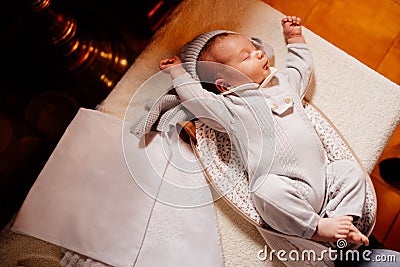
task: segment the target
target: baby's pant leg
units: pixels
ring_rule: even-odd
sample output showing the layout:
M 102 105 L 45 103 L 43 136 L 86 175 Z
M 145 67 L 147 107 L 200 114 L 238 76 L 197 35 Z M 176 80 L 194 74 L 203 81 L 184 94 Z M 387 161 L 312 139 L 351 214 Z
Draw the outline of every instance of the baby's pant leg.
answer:
M 339 161 L 334 161 L 327 166 L 327 177 L 328 183 L 327 196 L 327 202 L 324 213 L 329 217 L 337 217 L 345 215 L 351 215 L 357 218 L 361 218 L 365 200 L 365 175 L 357 162 L 348 160 L 341 160 Z
M 260 215 L 267 224 L 274 229 L 285 234 L 298 236 L 310 239 L 315 232 L 320 217 L 306 200 L 306 196 L 293 186 L 293 180 L 287 177 L 269 174 L 261 185 L 256 189 L 252 195 L 255 206 Z

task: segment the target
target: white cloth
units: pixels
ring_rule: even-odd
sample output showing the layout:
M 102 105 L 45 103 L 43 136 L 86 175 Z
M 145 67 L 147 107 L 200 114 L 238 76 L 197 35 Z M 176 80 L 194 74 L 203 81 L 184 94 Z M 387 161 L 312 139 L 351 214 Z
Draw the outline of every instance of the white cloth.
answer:
M 93 110 L 80 109 L 46 164 L 24 202 L 13 225 L 12 230 L 42 239 L 104 263 L 115 266 L 161 266 L 192 265 L 203 266 L 221 266 L 222 257 L 213 205 L 205 205 L 199 208 L 185 209 L 168 206 L 154 199 L 164 186 L 163 182 L 168 180 L 168 175 L 172 177 L 182 177 L 178 169 L 173 168 L 164 154 L 160 135 L 155 135 L 144 147 L 133 134 L 121 134 L 124 126 L 123 122 L 112 116 Z M 148 180 L 144 193 L 140 180 Z M 130 132 L 127 125 L 124 132 Z

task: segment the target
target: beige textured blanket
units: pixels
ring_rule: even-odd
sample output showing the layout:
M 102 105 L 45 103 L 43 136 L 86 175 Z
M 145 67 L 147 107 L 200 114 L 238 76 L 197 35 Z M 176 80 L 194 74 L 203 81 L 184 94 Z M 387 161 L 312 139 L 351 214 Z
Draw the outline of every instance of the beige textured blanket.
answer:
M 313 54 L 315 63 L 315 78 L 306 97 L 329 117 L 353 149 L 367 170 L 371 172 L 377 160 L 400 119 L 400 87 L 305 28 L 304 34 Z M 161 59 L 178 53 L 183 44 L 202 32 L 215 29 L 226 29 L 240 32 L 249 36 L 256 36 L 273 46 L 275 50 L 275 67 L 284 66 L 286 50 L 280 24 L 282 14 L 259 0 L 212 0 L 206 1 L 184 0 L 173 13 L 168 21 L 155 35 L 152 41 L 139 57 L 103 103 L 102 111 L 123 119 L 131 98 L 143 82 L 158 71 L 158 64 Z M 257 259 L 257 253 L 264 248 L 264 241 L 256 229 L 241 217 L 222 201 L 216 201 L 217 215 L 225 266 L 280 266 L 279 261 L 263 262 Z M 58 266 L 58 260 L 62 254 L 57 247 L 32 238 L 12 233 L 6 228 L 1 234 L 0 247 L 0 262 L 6 266 L 17 266 L 17 263 L 26 266 Z M 162 93 L 156 90 L 147 92 L 142 98 L 144 106 L 146 100 L 156 98 Z M 138 117 L 145 111 L 139 105 L 136 111 Z

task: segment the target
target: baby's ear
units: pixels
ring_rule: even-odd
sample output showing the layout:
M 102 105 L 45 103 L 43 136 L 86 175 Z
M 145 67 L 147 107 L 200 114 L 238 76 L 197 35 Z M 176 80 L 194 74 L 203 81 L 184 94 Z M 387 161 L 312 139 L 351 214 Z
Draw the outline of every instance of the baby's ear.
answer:
M 225 79 L 216 79 L 215 81 L 215 85 L 217 89 L 220 93 L 222 93 L 229 90 L 230 85 L 227 83 Z

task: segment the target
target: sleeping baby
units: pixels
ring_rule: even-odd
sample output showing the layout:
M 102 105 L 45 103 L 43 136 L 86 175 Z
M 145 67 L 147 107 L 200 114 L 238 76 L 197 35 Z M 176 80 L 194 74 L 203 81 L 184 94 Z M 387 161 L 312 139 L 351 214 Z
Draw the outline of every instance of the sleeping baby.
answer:
M 172 77 L 174 86 L 182 104 L 197 117 L 211 127 L 229 134 L 233 143 L 237 148 L 248 172 L 252 199 L 261 217 L 272 228 L 280 232 L 318 241 L 328 242 L 344 239 L 352 243 L 368 245 L 369 239 L 353 225 L 361 217 L 364 204 L 366 187 L 364 174 L 357 162 L 346 160 L 328 162 L 324 148 L 311 123 L 307 118 L 302 102 L 313 74 L 313 62 L 311 54 L 303 36 L 300 18 L 286 15 L 281 21 L 288 51 L 286 67 L 279 71 L 270 66 L 270 61 L 259 42 L 240 34 L 228 31 L 212 31 L 201 34 L 185 45 L 182 50 L 181 59 L 177 56 L 162 60 L 159 67 Z M 274 147 L 272 160 L 266 149 Z M 328 177 L 334 183 L 328 183 Z M 208 81 L 208 87 L 203 81 Z

